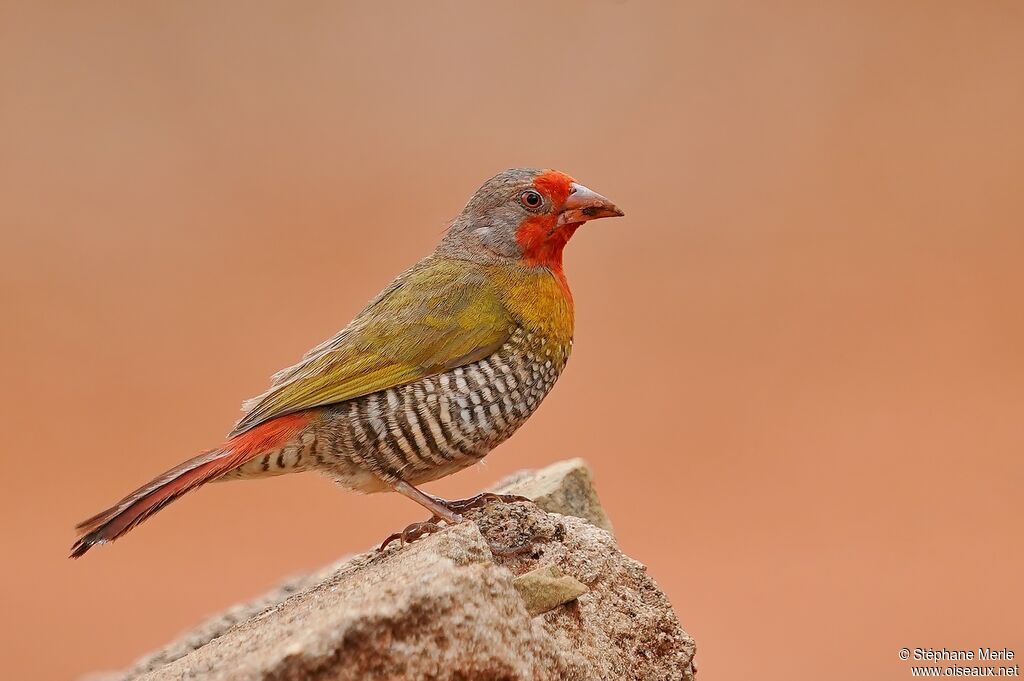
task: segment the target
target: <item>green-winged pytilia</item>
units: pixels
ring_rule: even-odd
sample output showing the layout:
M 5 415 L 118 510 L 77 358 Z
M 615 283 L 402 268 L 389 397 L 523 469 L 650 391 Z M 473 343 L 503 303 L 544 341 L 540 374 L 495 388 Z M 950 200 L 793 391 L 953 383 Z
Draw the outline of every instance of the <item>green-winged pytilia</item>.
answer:
M 346 488 L 363 492 L 397 491 L 429 509 L 436 520 L 457 523 L 474 500 L 447 501 L 421 492 L 415 485 L 438 479 L 478 462 L 525 423 L 551 389 L 567 362 L 573 343 L 573 301 L 562 266 L 563 248 L 584 221 L 623 214 L 612 202 L 558 171 L 513 168 L 492 177 L 474 194 L 433 253 L 394 280 L 337 335 L 309 351 L 298 363 L 276 374 L 268 391 L 244 404 L 245 413 L 223 444 L 172 468 L 101 513 L 81 523 L 71 555 L 78 558 L 96 544 L 114 540 L 180 496 L 212 480 L 236 480 L 312 470 L 326 474 Z M 432 523 L 418 523 L 402 538 L 411 538 L 435 528 Z

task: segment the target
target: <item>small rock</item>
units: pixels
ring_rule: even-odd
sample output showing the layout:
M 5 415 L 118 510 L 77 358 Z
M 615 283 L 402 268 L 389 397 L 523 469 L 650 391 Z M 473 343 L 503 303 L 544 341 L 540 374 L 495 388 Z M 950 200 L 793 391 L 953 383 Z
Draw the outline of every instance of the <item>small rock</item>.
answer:
M 587 586 L 570 576 L 564 575 L 557 566 L 549 565 L 520 575 L 513 580 L 513 585 L 521 596 L 531 617 L 547 612 L 561 605 L 572 601 L 588 591 Z

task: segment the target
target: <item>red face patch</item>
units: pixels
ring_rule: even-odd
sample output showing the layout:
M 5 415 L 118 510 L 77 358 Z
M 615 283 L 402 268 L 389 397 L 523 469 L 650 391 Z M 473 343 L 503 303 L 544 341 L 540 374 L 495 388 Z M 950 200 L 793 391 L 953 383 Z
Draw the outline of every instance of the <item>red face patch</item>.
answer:
M 517 241 L 522 250 L 522 260 L 529 266 L 543 266 L 549 268 L 558 279 L 570 301 L 571 297 L 562 267 L 562 258 L 564 247 L 580 225 L 574 224 L 558 226 L 557 222 L 560 209 L 570 195 L 574 179 L 566 174 L 549 169 L 536 177 L 533 183 L 534 188 L 542 194 L 553 208 L 548 212 L 527 218 L 520 225 L 516 234 Z
M 557 207 L 562 205 L 568 197 L 571 191 L 571 184 L 576 181 L 571 177 L 558 171 L 548 170 L 537 177 L 533 183 L 535 188 L 550 199 L 553 205 Z

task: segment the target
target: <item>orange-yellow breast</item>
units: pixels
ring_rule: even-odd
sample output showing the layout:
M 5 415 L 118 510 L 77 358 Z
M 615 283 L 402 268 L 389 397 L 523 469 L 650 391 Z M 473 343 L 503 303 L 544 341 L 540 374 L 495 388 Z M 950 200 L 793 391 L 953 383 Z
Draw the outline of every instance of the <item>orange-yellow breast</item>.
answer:
M 500 291 L 506 308 L 519 325 L 526 330 L 546 339 L 558 347 L 571 347 L 574 329 L 574 311 L 572 297 L 564 277 L 543 267 L 530 267 L 489 266 L 487 275 L 497 284 L 496 289 Z M 563 363 L 568 356 L 560 358 Z

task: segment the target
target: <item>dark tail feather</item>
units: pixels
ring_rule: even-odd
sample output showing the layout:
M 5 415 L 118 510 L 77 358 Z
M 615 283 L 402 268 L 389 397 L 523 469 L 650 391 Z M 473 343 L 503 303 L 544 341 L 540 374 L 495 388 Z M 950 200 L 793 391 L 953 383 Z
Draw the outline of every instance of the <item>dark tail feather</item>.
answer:
M 247 461 L 252 455 L 244 450 L 219 449 L 206 452 L 171 469 L 133 492 L 112 507 L 78 524 L 75 529 L 82 534 L 72 546 L 70 558 L 80 558 L 94 545 L 113 541 L 179 497 Z

